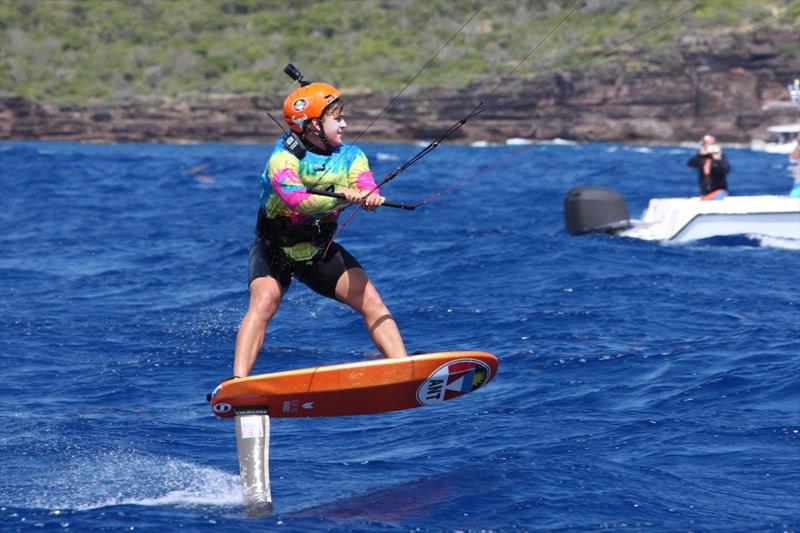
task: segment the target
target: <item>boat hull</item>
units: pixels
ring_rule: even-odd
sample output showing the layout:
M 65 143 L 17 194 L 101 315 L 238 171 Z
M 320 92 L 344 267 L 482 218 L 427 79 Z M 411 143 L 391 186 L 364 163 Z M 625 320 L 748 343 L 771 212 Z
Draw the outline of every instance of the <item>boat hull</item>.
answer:
M 698 198 L 668 198 L 651 200 L 641 219 L 633 221 L 633 227 L 620 234 L 624 236 L 648 240 L 659 240 L 677 242 L 683 242 L 720 236 L 737 235 L 745 235 L 771 237 L 782 239 L 800 240 L 800 199 L 786 196 L 739 196 L 713 201 L 703 201 Z

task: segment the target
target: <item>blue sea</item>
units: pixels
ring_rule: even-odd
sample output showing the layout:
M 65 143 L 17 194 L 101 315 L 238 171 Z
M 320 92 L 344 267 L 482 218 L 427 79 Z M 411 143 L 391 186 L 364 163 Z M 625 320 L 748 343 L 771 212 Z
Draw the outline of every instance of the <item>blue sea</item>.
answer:
M 601 235 L 572 238 L 563 227 L 563 198 L 571 187 L 590 184 L 615 188 L 625 196 L 632 214 L 638 217 L 651 197 L 696 195 L 696 175 L 686 164 L 693 147 L 601 144 L 468 147 L 444 144 L 385 187 L 383 193 L 394 201 L 417 202 L 461 180 L 459 186 L 412 212 L 384 208 L 355 216 L 338 238 L 363 264 L 395 316 L 410 351 L 483 350 L 500 357 L 499 374 L 486 388 L 438 406 L 370 416 L 273 420 L 270 468 L 274 511 L 270 517 L 250 518 L 243 511 L 233 422 L 214 417 L 204 396 L 231 371 L 234 337 L 247 304 L 247 262 L 267 145 L 169 145 L 0 142 L 0 312 L 1 336 L 0 528 L 4 531 L 455 531 L 800 531 L 800 251 L 742 237 L 674 245 Z M 374 358 L 376 351 L 355 312 L 294 282 L 271 326 L 255 372 L 267 372 Z M 786 157 L 729 148 L 731 194 L 787 194 L 791 186 Z M 362 144 L 379 178 L 421 149 L 417 145 Z

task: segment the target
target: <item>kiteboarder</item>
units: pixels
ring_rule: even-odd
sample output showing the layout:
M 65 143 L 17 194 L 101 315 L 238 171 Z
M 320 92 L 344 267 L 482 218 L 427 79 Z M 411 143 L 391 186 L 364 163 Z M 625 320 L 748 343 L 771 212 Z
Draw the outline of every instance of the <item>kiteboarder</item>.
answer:
M 302 81 L 298 71 L 295 76 L 287 70 L 302 85 L 287 96 L 283 106 L 284 118 L 289 128 L 276 142 L 261 177 L 262 187 L 255 239 L 249 253 L 249 306 L 237 333 L 233 369 L 234 377 L 243 377 L 249 374 L 261 349 L 268 326 L 293 278 L 297 279 L 319 294 L 345 303 L 360 314 L 375 345 L 384 357 L 405 357 L 407 353 L 397 324 L 361 265 L 342 245 L 333 240 L 339 214 L 348 205 L 357 204 L 369 211 L 377 208 L 386 200 L 376 188 L 366 155 L 358 147 L 342 142 L 346 125 L 342 95 L 336 88 L 326 83 Z M 340 193 L 344 199 L 312 194 L 309 189 Z M 297 327 L 315 327 L 307 323 Z

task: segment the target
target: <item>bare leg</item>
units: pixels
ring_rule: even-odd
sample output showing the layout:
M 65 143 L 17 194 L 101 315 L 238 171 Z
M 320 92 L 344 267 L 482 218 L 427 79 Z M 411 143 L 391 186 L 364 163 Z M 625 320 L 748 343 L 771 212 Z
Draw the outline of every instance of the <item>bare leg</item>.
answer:
M 250 286 L 250 298 L 248 310 L 242 320 L 237 335 L 233 368 L 234 376 L 243 377 L 248 375 L 256 360 L 263 344 L 268 324 L 280 305 L 282 294 L 282 288 L 275 278 L 269 277 L 262 277 L 254 279 Z
M 359 268 L 350 268 L 338 280 L 335 292 L 337 299 L 345 303 L 361 314 L 372 340 L 384 357 L 391 358 L 405 357 L 407 354 L 405 346 L 396 323 L 377 291 L 363 270 Z

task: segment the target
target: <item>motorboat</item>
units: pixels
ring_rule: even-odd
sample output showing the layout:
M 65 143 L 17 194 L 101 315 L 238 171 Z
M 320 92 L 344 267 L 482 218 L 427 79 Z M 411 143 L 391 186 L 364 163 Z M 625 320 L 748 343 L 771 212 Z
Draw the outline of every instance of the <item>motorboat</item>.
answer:
M 795 123 L 770 126 L 766 130 L 769 135 L 769 139 L 765 141 L 761 139 L 753 139 L 750 146 L 751 150 L 771 153 L 786 154 L 790 154 L 797 145 L 797 138 L 800 133 L 800 122 Z
M 699 197 L 689 198 L 652 198 L 640 219 L 631 219 L 624 198 L 617 191 L 601 187 L 579 187 L 569 191 L 564 202 L 566 227 L 570 234 L 606 233 L 638 239 L 674 242 L 683 242 L 720 236 L 741 235 L 756 237 L 767 237 L 800 242 L 800 198 L 787 196 L 730 196 L 717 200 L 704 200 Z
M 720 236 L 741 235 L 796 240 L 800 241 L 800 199 L 787 196 L 729 196 L 721 200 L 705 201 L 698 197 L 692 198 L 671 198 L 651 199 L 640 220 L 632 220 L 630 227 L 620 232 L 621 236 L 650 240 L 682 242 Z

